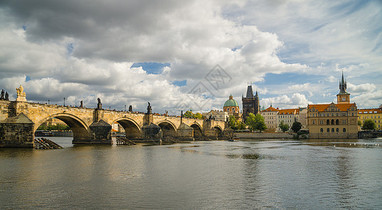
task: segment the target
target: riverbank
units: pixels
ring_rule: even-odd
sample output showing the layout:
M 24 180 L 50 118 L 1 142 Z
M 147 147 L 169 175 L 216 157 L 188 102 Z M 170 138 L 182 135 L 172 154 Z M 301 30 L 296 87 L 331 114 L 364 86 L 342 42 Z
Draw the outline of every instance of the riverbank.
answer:
M 256 133 L 258 132 L 252 133 L 247 132 L 245 133 L 234 133 L 234 136 L 239 138 L 242 139 L 293 139 L 293 135 L 288 133 Z

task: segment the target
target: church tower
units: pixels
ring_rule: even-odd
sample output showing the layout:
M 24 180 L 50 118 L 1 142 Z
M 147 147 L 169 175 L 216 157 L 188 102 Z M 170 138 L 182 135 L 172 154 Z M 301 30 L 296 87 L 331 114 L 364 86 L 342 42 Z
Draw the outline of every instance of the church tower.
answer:
M 339 87 L 340 91 L 337 95 L 337 103 L 340 104 L 350 103 L 350 94 L 346 92 L 347 86 L 347 84 L 345 80 L 344 81 L 344 76 L 342 71 L 342 78 L 339 84 Z
M 252 89 L 252 85 L 249 85 L 247 89 L 247 92 L 246 97 L 242 97 L 243 109 L 243 120 L 245 121 L 249 114 L 250 113 L 256 114 L 259 113 L 260 109 L 258 92 L 256 91 L 255 97 Z

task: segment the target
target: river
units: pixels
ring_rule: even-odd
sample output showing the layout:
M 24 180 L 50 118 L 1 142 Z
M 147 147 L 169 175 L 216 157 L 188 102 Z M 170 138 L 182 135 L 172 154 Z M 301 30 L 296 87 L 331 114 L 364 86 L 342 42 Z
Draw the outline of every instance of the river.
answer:
M 0 149 L 0 209 L 33 209 L 37 208 L 84 209 L 230 209 L 277 208 L 320 209 L 356 208 L 369 209 L 382 209 L 382 139 L 358 140 L 347 142 L 329 141 L 325 142 L 319 141 L 242 140 L 234 142 L 222 141 L 198 142 L 168 145 L 104 146 L 72 146 L 70 137 L 51 137 L 52 140 L 64 146 L 64 149 L 54 150 Z

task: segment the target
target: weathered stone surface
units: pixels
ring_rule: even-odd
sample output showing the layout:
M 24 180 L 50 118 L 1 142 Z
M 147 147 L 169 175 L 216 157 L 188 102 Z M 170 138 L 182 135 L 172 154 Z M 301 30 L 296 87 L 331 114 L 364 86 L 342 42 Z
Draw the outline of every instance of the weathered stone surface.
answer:
M 20 147 L 33 148 L 34 132 L 34 123 L 27 116 L 23 114 L 19 114 L 18 116 L 8 118 L 0 123 L 0 147 Z
M 111 144 L 111 132 L 112 126 L 106 122 L 102 120 L 100 120 L 100 121 L 92 123 L 89 127 L 91 131 L 92 136 L 91 143 L 104 144 Z
M 161 128 L 158 125 L 152 124 L 148 125 L 144 125 L 142 128 L 143 135 L 145 139 L 149 139 L 160 140 L 162 136 L 160 130 L 161 132 Z
M 193 128 L 189 126 L 184 123 L 183 123 L 178 127 L 177 131 L 178 137 L 178 139 L 185 141 L 190 141 L 194 140 L 194 130 Z

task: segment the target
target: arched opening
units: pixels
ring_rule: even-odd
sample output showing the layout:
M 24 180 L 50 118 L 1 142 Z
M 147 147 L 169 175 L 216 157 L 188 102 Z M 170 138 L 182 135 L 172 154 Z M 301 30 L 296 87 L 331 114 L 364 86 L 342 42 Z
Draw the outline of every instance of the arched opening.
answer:
M 339 125 L 339 120 L 337 118 L 336 123 L 336 125 Z
M 41 136 L 42 137 L 50 136 L 59 137 L 72 138 L 72 142 L 74 143 L 77 141 L 81 142 L 82 141 L 87 141 L 91 139 L 91 135 L 86 124 L 82 120 L 77 117 L 73 115 L 67 114 L 57 114 L 48 117 L 40 122 L 36 123 L 35 132 L 35 136 L 37 137 Z
M 331 124 L 330 123 L 330 120 L 328 118 L 327 120 L 327 125 Z
M 218 139 L 223 136 L 223 132 L 221 128 L 219 126 L 215 126 L 214 128 L 215 132 L 215 135 L 217 138 Z
M 160 126 L 163 136 L 163 138 L 175 138 L 176 136 L 176 131 L 175 127 L 172 123 L 168 122 L 164 121 L 166 122 L 162 122 L 157 125 Z
M 334 119 L 331 120 L 331 125 L 334 125 Z
M 201 127 L 197 124 L 192 124 L 191 126 L 194 130 L 194 138 L 197 140 L 202 138 L 202 132 Z
M 138 124 L 133 120 L 124 118 L 125 119 L 120 119 L 116 121 L 120 126 L 117 127 L 119 128 L 113 129 L 119 132 L 124 132 L 127 139 L 134 139 L 141 138 L 142 136 L 141 131 Z

